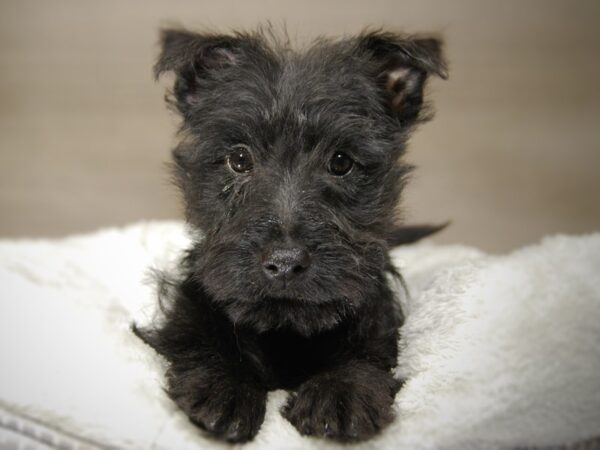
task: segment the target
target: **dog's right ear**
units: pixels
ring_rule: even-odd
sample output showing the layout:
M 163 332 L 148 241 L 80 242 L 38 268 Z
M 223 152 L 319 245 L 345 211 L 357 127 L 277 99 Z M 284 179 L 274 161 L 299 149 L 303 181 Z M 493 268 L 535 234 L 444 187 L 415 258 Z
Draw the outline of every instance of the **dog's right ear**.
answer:
M 443 44 L 441 38 L 407 35 L 377 31 L 363 33 L 358 39 L 358 46 L 363 52 L 367 52 L 374 61 L 378 62 L 377 73 L 378 80 L 384 87 L 387 94 L 387 105 L 390 111 L 407 126 L 427 118 L 422 115 L 424 91 L 425 84 L 429 76 L 434 75 L 444 79 L 448 78 L 448 68 L 442 52 Z
M 203 80 L 214 76 L 224 69 L 237 65 L 244 59 L 248 58 L 258 44 L 257 38 L 249 35 L 238 34 L 234 35 L 208 34 L 201 34 L 179 29 L 163 29 L 160 38 L 161 53 L 154 67 L 154 75 L 157 80 L 164 72 L 174 72 L 176 76 L 173 92 L 175 106 L 185 116 L 193 105 L 198 101 Z

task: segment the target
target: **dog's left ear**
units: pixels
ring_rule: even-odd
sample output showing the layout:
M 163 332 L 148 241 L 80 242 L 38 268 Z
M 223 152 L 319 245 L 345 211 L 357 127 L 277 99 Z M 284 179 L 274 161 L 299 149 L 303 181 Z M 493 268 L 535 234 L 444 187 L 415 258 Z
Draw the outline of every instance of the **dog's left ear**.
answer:
M 204 81 L 208 79 L 219 80 L 220 73 L 240 65 L 242 62 L 263 57 L 262 46 L 259 36 L 255 35 L 240 33 L 229 35 L 206 33 L 196 33 L 181 29 L 162 29 L 160 39 L 161 52 L 154 68 L 154 74 L 156 78 L 167 72 L 174 72 L 176 76 L 173 92 L 175 106 L 185 116 L 199 100 L 206 89 Z
M 381 32 L 368 32 L 359 37 L 358 44 L 360 50 L 367 53 L 376 63 L 376 76 L 378 81 L 385 89 L 390 109 L 404 124 L 410 124 L 418 120 L 423 104 L 423 92 L 427 79 L 431 74 L 447 80 L 448 75 L 448 69 L 442 53 L 442 42 L 439 38 L 411 36 Z

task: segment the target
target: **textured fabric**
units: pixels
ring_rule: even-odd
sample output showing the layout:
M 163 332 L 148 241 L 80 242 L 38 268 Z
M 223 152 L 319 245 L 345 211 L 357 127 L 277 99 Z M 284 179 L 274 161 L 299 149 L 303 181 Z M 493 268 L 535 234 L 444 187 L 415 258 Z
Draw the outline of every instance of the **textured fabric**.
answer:
M 366 449 L 494 448 L 552 446 L 590 440 L 600 432 L 600 234 L 576 237 L 557 236 L 504 256 L 493 256 L 465 246 L 435 246 L 425 243 L 397 250 L 393 255 L 407 282 L 411 296 L 399 296 L 408 317 L 402 333 L 398 375 L 408 380 L 396 399 L 398 418 L 381 436 L 355 447 Z M 225 448 L 222 444 L 204 437 L 167 399 L 161 389 L 163 362 L 129 332 L 131 320 L 149 321 L 156 307 L 152 286 L 146 283 L 148 268 L 171 266 L 188 240 L 180 223 L 141 224 L 58 240 L 0 241 L 0 444 L 16 448 L 58 448 L 180 449 Z M 265 422 L 256 440 L 243 447 L 250 449 L 281 448 L 289 449 L 336 448 L 336 444 L 302 437 L 277 413 L 286 393 L 280 390 L 270 394 Z
M 66 431 L 55 430 L 36 421 L 30 418 L 24 418 L 6 411 L 0 410 L 0 449 L 5 450 L 48 450 L 52 449 L 71 450 L 97 450 L 102 448 L 102 445 L 97 445 L 91 442 L 87 442 L 82 438 L 71 436 Z

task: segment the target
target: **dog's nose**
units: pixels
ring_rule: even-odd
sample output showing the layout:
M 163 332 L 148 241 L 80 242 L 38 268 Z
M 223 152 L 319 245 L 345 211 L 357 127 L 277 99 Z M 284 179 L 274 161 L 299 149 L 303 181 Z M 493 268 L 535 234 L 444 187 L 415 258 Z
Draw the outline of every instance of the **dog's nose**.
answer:
M 269 279 L 276 280 L 283 280 L 288 281 L 305 272 L 310 267 L 310 256 L 307 250 L 297 247 L 291 248 L 275 248 L 268 252 L 263 260 L 263 271 Z

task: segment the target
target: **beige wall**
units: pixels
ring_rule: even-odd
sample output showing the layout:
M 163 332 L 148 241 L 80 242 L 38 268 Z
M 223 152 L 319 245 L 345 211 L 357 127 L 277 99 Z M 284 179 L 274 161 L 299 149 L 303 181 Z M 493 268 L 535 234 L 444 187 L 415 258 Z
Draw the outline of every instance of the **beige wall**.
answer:
M 404 202 L 408 222 L 454 220 L 451 228 L 438 238 L 438 242 L 462 242 L 493 250 L 505 250 L 539 239 L 543 234 L 561 232 L 578 233 L 600 229 L 600 88 L 600 2 L 592 1 L 330 1 L 163 1 L 1 0 L 0 5 L 0 236 L 55 236 L 144 219 L 179 218 L 181 210 L 163 164 L 168 158 L 176 120 L 163 106 L 163 86 L 154 84 L 149 71 L 156 53 L 156 30 L 161 24 L 180 23 L 190 27 L 249 27 L 268 19 L 277 24 L 285 21 L 291 34 L 302 40 L 320 34 L 352 33 L 370 24 L 408 31 L 440 31 L 446 36 L 451 80 L 432 82 L 430 92 L 437 110 L 436 119 L 419 130 L 410 147 L 409 159 L 419 166 Z

